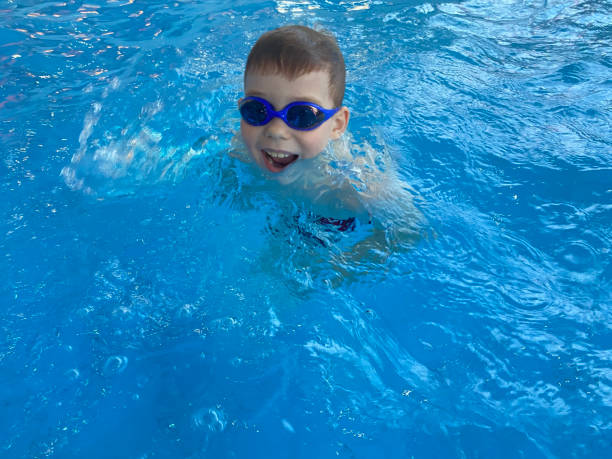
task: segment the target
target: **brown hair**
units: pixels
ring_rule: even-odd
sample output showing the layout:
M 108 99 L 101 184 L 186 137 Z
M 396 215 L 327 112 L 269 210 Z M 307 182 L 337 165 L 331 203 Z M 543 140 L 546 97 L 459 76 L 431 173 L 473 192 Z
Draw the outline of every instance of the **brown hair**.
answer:
M 291 25 L 278 28 L 264 33 L 257 41 L 249 53 L 246 64 L 245 75 L 249 72 L 279 72 L 291 80 L 313 71 L 327 71 L 329 75 L 329 83 L 330 95 L 336 107 L 341 106 L 344 95 L 346 73 L 344 59 L 336 41 L 332 35 L 325 32 L 317 31 L 307 27 L 298 25 Z

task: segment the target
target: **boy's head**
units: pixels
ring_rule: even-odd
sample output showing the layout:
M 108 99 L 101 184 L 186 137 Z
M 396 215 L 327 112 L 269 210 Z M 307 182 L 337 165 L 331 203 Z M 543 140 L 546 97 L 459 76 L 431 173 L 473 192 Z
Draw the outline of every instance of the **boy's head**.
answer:
M 333 36 L 304 26 L 295 25 L 282 27 L 265 33 L 259 38 L 251 50 L 247 59 L 245 71 L 245 80 L 248 73 L 281 74 L 291 80 L 310 72 L 317 71 L 323 71 L 327 73 L 329 78 L 329 90 L 335 107 L 341 106 L 344 98 L 346 70 L 343 56 Z
M 339 138 L 347 127 L 349 116 L 348 109 L 342 105 L 345 87 L 345 70 L 344 59 L 333 36 L 302 26 L 286 26 L 268 32 L 261 36 L 252 49 L 248 57 L 244 77 L 245 97 L 239 103 L 242 116 L 241 129 L 243 138 L 252 156 L 261 167 L 272 172 L 280 172 L 295 161 L 314 157 L 324 149 L 329 140 Z

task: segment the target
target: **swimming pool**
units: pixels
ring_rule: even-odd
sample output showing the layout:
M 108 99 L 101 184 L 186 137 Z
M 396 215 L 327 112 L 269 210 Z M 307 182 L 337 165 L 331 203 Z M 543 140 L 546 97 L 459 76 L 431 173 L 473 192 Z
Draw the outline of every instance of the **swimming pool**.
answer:
M 0 456 L 19 457 L 605 457 L 611 454 L 612 385 L 611 318 L 612 177 L 610 3 L 594 1 L 466 1 L 462 2 L 290 1 L 175 2 L 111 0 L 102 2 L 1 2 L 0 7 L 0 151 L 2 159 L 0 322 Z M 235 108 L 246 53 L 260 33 L 288 22 L 323 26 L 335 33 L 347 59 L 351 135 L 392 157 L 424 217 L 420 238 L 384 256 L 356 259 L 346 253 L 368 228 L 340 231 L 317 223 L 303 204 L 266 183 L 251 167 L 227 154 L 239 122 Z

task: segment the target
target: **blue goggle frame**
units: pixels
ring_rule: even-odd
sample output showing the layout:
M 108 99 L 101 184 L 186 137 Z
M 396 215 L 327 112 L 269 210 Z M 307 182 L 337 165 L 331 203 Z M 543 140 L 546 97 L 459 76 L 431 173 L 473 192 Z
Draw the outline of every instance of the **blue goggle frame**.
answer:
M 332 117 L 341 108 L 326 109 L 314 103 L 305 101 L 296 101 L 289 104 L 279 111 L 276 111 L 271 103 L 265 99 L 253 96 L 243 98 L 239 102 L 239 108 L 241 115 L 245 122 L 253 126 L 262 126 L 268 123 L 275 117 L 282 119 L 290 128 L 304 131 L 313 130 Z

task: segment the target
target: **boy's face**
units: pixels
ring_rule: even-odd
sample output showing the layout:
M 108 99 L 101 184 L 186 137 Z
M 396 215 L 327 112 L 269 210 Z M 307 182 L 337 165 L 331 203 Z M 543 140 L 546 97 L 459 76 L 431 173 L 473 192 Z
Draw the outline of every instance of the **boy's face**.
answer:
M 317 156 L 325 147 L 330 139 L 337 139 L 342 135 L 348 123 L 349 113 L 347 107 L 341 107 L 339 111 L 318 127 L 309 131 L 302 131 L 293 129 L 277 116 L 263 126 L 252 126 L 241 119 L 241 133 L 250 154 L 261 168 L 273 172 L 280 172 L 295 162 Z M 277 112 L 292 102 L 299 101 L 312 102 L 326 109 L 335 108 L 330 93 L 328 84 L 329 74 L 325 71 L 313 71 L 291 80 L 278 73 L 247 73 L 245 80 L 245 95 L 263 98 L 270 102 Z

